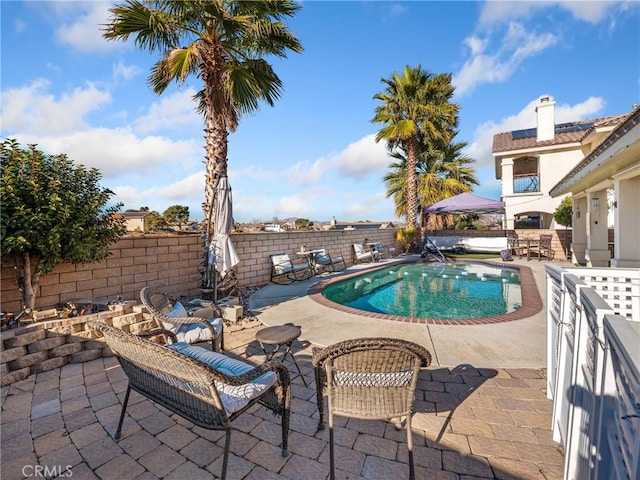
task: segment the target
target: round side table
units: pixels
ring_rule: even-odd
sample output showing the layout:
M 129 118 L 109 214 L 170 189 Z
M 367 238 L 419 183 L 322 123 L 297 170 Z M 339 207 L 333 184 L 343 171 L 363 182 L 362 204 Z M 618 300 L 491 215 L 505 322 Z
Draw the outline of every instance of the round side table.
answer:
M 260 345 L 268 361 L 272 360 L 275 355 L 283 345 L 286 349 L 280 361 L 283 363 L 287 355 L 291 357 L 305 386 L 309 386 L 308 385 L 291 350 L 293 341 L 299 338 L 301 334 L 301 330 L 299 326 L 288 325 L 278 326 L 268 327 L 260 330 L 256 333 L 255 338 Z M 272 346 L 269 352 L 266 347 L 268 345 Z

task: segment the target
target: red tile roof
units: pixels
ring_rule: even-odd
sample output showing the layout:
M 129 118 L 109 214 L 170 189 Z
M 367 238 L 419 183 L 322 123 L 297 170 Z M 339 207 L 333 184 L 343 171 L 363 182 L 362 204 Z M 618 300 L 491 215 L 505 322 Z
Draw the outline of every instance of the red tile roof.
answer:
M 606 127 L 615 126 L 623 122 L 632 112 L 623 114 L 556 125 L 555 139 L 537 142 L 535 128 L 528 129 L 526 132 L 522 130 L 498 133 L 494 136 L 492 153 L 525 149 L 535 147 L 541 147 L 579 142 L 596 129 Z

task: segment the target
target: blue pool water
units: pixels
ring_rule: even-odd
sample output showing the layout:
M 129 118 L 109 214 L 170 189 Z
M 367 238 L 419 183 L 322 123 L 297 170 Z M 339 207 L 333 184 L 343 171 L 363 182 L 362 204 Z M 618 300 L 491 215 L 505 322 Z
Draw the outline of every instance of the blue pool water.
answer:
M 522 306 L 522 297 L 519 270 L 480 263 L 459 263 L 410 263 L 398 265 L 370 272 L 345 280 L 333 283 L 323 289 L 322 295 L 333 302 L 365 311 L 401 316 L 434 319 L 454 319 L 477 318 L 501 315 L 514 311 Z

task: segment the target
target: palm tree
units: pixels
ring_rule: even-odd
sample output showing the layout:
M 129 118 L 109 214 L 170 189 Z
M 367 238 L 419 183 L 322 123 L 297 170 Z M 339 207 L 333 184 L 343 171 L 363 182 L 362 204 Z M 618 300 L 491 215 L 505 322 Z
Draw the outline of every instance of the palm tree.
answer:
M 472 185 L 478 185 L 474 170 L 468 165 L 474 163 L 473 159 L 462 153 L 467 144 L 463 142 L 452 142 L 439 146 L 439 142 L 434 142 L 428 146 L 419 141 L 418 145 L 417 178 L 417 193 L 420 210 L 424 207 L 448 197 L 472 190 Z M 400 215 L 406 211 L 407 199 L 407 153 L 400 148 L 390 154 L 397 161 L 390 165 L 391 170 L 383 179 L 387 187 L 387 198 L 393 197 L 396 208 L 396 215 Z M 443 218 L 430 219 L 441 226 Z M 423 217 L 422 225 L 426 224 Z
M 230 0 L 128 0 L 112 8 L 109 23 L 104 26 L 104 38 L 126 41 L 131 37 L 138 47 L 154 52 L 162 52 L 162 58 L 152 67 L 148 82 L 155 93 L 160 94 L 174 81 L 183 82 L 192 74 L 202 79 L 203 87 L 194 98 L 198 103 L 198 111 L 204 115 L 206 160 L 205 213 L 210 210 L 216 179 L 227 174 L 227 157 L 228 135 L 237 128 L 240 117 L 258 110 L 261 100 L 272 106 L 282 91 L 282 82 L 264 56 L 286 57 L 287 51 L 300 52 L 304 49 L 297 39 L 282 22 L 285 17 L 293 17 L 301 7 L 290 0 L 270 0 L 252 1 Z
M 425 144 L 434 141 L 448 142 L 452 135 L 452 129 L 456 126 L 458 106 L 450 102 L 454 92 L 450 74 L 432 74 L 418 66 L 414 68 L 406 66 L 403 75 L 393 72 L 390 78 L 380 80 L 386 85 L 385 91 L 375 94 L 373 98 L 383 103 L 375 108 L 375 115 L 372 122 L 385 124 L 376 135 L 376 142 L 385 139 L 390 153 L 400 146 L 406 153 L 406 207 L 403 212 L 407 219 L 408 228 L 417 228 L 416 216 L 418 208 L 416 167 L 418 159 L 418 145 L 422 137 Z

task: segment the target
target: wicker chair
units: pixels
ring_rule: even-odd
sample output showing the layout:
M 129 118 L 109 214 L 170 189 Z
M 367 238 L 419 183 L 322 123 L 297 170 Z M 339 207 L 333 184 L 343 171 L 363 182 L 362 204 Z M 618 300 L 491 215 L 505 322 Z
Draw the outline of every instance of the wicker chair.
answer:
M 147 337 L 162 333 L 170 337 L 172 341 L 185 341 L 189 343 L 196 343 L 202 341 L 211 341 L 213 351 L 222 351 L 224 347 L 224 325 L 222 312 L 219 307 L 212 303 L 210 307 L 201 309 L 191 314 L 187 313 L 180 303 L 163 292 L 157 289 L 146 287 L 140 291 L 140 299 L 156 322 L 156 327 L 143 335 Z M 190 335 L 197 330 L 198 335 Z
M 398 419 L 406 415 L 407 443 L 409 455 L 410 480 L 415 478 L 411 424 L 414 394 L 420 369 L 431 364 L 431 355 L 426 349 L 414 343 L 398 339 L 384 338 L 361 338 L 341 342 L 313 352 L 313 363 L 315 371 L 319 419 L 318 430 L 324 429 L 323 389 L 327 392 L 328 402 L 330 458 L 330 479 L 335 479 L 333 416 L 338 415 L 362 419 L 375 419 L 379 420 Z
M 120 440 L 122 426 L 131 390 L 135 391 L 174 413 L 203 428 L 213 430 L 222 430 L 226 432 L 221 478 L 226 479 L 232 425 L 232 421 L 258 403 L 281 417 L 282 455 L 287 457 L 291 397 L 290 378 L 287 368 L 279 362 L 269 362 L 256 366 L 203 348 L 182 343 L 166 346 L 159 345 L 101 322 L 91 321 L 90 326 L 103 334 L 107 344 L 118 360 L 129 380 L 114 438 Z

